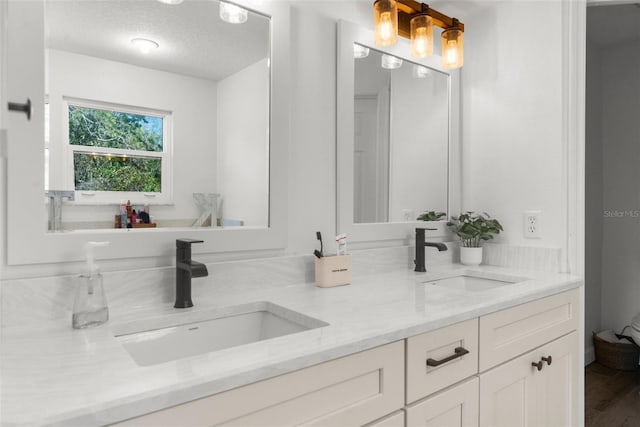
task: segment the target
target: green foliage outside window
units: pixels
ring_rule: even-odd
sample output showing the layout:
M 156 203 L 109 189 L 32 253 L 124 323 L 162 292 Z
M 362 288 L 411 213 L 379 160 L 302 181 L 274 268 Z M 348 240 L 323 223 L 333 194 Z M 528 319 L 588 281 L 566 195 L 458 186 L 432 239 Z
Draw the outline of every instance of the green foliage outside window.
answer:
M 163 152 L 163 117 L 148 116 L 69 105 L 69 141 L 70 145 L 154 152 Z M 106 155 L 103 150 L 96 154 L 74 151 L 74 173 L 76 190 L 108 191 L 161 192 L 161 159 L 152 157 Z
M 130 157 L 124 158 L 118 157 L 94 156 L 88 153 L 79 153 L 74 153 L 75 185 L 76 190 L 103 191 L 161 192 L 161 160 L 156 158 L 134 158 Z

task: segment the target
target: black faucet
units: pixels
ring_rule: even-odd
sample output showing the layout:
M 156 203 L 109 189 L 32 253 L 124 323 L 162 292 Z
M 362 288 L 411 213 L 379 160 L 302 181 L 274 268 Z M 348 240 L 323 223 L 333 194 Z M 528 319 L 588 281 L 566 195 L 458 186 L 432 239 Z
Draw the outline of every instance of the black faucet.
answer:
M 202 240 L 186 239 L 176 239 L 176 300 L 173 308 L 185 308 L 192 307 L 193 303 L 191 297 L 191 278 L 205 277 L 209 274 L 205 264 L 191 260 L 191 243 L 202 243 Z
M 440 251 L 446 251 L 447 247 L 444 243 L 436 242 L 425 242 L 425 230 L 438 230 L 431 228 L 416 228 L 415 251 L 415 261 L 414 259 L 415 267 L 414 272 L 426 272 L 425 263 L 425 252 L 424 248 L 427 246 L 436 248 Z

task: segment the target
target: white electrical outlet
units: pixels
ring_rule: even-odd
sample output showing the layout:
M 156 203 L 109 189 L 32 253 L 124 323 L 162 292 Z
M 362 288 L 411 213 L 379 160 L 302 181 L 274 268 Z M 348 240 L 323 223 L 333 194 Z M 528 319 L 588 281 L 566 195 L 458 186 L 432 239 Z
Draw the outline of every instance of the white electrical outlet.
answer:
M 529 211 L 524 211 L 524 238 L 541 238 L 541 225 L 540 223 L 541 211 L 537 210 L 533 210 Z

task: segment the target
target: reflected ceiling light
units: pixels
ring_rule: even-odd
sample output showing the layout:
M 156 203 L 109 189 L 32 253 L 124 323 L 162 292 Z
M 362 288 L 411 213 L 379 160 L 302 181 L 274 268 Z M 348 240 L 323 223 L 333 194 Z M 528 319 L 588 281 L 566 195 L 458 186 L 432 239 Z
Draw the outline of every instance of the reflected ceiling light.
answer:
M 374 30 L 375 44 L 378 46 L 390 46 L 396 43 L 398 31 L 398 17 L 397 4 L 396 0 L 376 0 L 374 3 Z
M 158 48 L 159 44 L 153 40 L 142 38 L 135 38 L 130 41 L 141 53 L 146 54 L 153 50 Z
M 354 50 L 353 55 L 354 53 L 354 58 L 358 59 L 362 58 L 366 58 L 369 54 L 370 50 L 368 47 L 362 46 L 358 44 L 354 44 Z
M 246 22 L 248 18 L 248 11 L 234 4 L 220 1 L 219 6 L 219 15 L 222 20 L 229 23 L 236 24 L 240 24 Z
M 412 72 L 412 76 L 415 78 L 425 78 L 429 76 L 431 74 L 431 70 L 425 66 L 414 64 L 413 67 Z
M 381 58 L 381 66 L 386 69 L 396 69 L 401 67 L 403 63 L 403 60 L 394 56 L 385 54 L 383 54 Z
M 176 5 L 180 4 L 185 0 L 156 0 L 158 1 L 165 4 L 172 5 Z
M 451 69 L 460 68 L 463 64 L 463 42 L 464 24 L 457 19 L 448 16 L 430 7 L 426 4 L 411 0 L 377 0 L 373 2 L 374 18 L 374 40 L 377 46 L 390 46 L 396 43 L 398 35 L 411 40 L 411 47 L 412 55 L 417 58 L 424 58 L 433 54 L 433 25 L 443 29 L 442 36 L 442 55 L 443 67 Z

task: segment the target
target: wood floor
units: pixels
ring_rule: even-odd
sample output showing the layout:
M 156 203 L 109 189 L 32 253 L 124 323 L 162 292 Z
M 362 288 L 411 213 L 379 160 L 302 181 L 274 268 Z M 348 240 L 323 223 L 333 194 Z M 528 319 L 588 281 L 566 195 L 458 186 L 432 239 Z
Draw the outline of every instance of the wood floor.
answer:
M 596 363 L 592 363 L 585 368 L 585 427 L 640 427 L 640 392 L 639 373 L 613 370 Z

